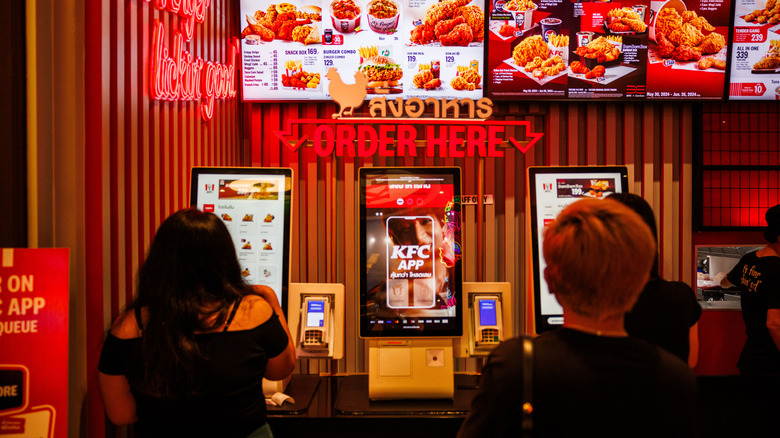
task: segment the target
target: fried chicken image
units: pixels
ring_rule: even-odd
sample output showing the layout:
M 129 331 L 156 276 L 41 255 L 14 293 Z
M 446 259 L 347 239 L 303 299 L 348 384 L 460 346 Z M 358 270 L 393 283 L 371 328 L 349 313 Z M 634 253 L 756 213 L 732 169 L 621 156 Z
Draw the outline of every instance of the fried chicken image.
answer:
M 481 82 L 481 76 L 476 68 L 470 68 L 461 72 L 459 76 L 460 76 L 465 80 L 470 83 L 477 85 Z
M 605 73 L 605 67 L 601 65 L 597 65 L 597 66 L 593 68 L 590 72 L 586 73 L 585 77 L 588 79 L 594 79 L 599 77 L 603 77 Z
M 460 8 L 456 11 L 456 14 L 464 17 L 466 23 L 471 27 L 473 36 L 473 41 L 482 41 L 484 38 L 484 12 L 478 5 L 468 5 Z
M 780 65 L 780 56 L 770 56 L 762 59 L 752 66 L 754 70 L 765 69 L 777 69 Z
M 680 62 L 693 61 L 698 61 L 701 57 L 701 52 L 692 47 L 685 45 L 679 45 L 675 50 L 672 55 L 673 59 Z
M 659 33 L 656 35 L 657 41 L 657 53 L 659 57 L 667 59 L 672 57 L 673 52 L 676 48 L 674 44 L 673 44 L 667 39 L 663 33 Z
M 752 12 L 744 17 L 745 22 L 751 22 L 755 20 L 760 16 L 763 15 L 763 10 L 759 9 L 757 9 Z
M 518 66 L 523 66 L 538 56 L 546 60 L 549 56 L 550 50 L 548 46 L 540 35 L 536 35 L 524 39 L 513 49 L 513 59 Z
M 454 27 L 451 32 L 441 35 L 439 38 L 440 43 L 444 46 L 468 46 L 469 43 L 473 41 L 473 33 L 469 25 L 464 23 L 461 23 Z
M 620 49 L 603 37 L 599 37 L 590 42 L 587 46 L 580 47 L 574 52 L 577 54 L 584 57 L 595 59 L 600 63 L 617 60 L 620 55 Z
M 726 46 L 726 41 L 724 36 L 720 34 L 716 33 L 711 33 L 702 40 L 697 48 L 702 54 L 712 54 L 717 53 Z
M 454 90 L 472 90 L 475 88 L 469 88 L 470 85 L 474 87 L 474 84 L 469 83 L 465 78 L 459 75 L 453 78 L 450 84 Z
M 252 32 L 260 37 L 264 41 L 274 41 L 275 35 L 273 31 L 251 16 L 247 15 L 246 18 L 250 28 Z
M 560 56 L 556 56 L 543 62 L 541 68 L 542 72 L 547 76 L 554 76 L 566 69 L 566 65 L 565 64 Z
M 411 43 L 416 44 L 425 44 L 433 42 L 436 40 L 433 27 L 426 24 L 422 24 L 417 26 L 412 30 L 410 39 Z
M 542 66 L 542 63 L 546 60 L 538 56 L 537 56 L 523 67 L 526 72 L 531 72 L 537 69 Z
M 698 69 L 705 70 L 712 67 L 723 70 L 727 69 L 726 68 L 726 61 L 714 58 L 715 57 L 704 57 L 700 59 L 698 65 Z
M 424 88 L 424 85 L 434 79 L 432 71 L 429 69 L 425 69 L 419 71 L 413 78 L 414 85 L 418 88 Z
M 464 17 L 460 16 L 453 19 L 445 20 L 439 22 L 435 24 L 434 29 L 434 34 L 437 39 L 443 35 L 449 33 L 458 25 L 466 22 Z
M 685 22 L 692 25 L 701 31 L 706 31 L 711 32 L 715 30 L 715 27 L 710 24 L 704 17 L 694 16 L 697 14 L 693 11 L 685 11 L 688 12 L 692 12 L 694 17 L 687 21 L 683 16 Z
M 658 13 L 656 20 L 656 33 L 661 33 L 668 35 L 673 31 L 679 28 L 683 25 L 683 20 L 675 8 L 662 8 Z
M 590 72 L 590 69 L 589 69 L 583 64 L 579 61 L 575 61 L 570 64 L 570 68 L 572 72 L 572 73 L 579 74 L 586 74 Z
M 608 12 L 607 16 L 610 21 L 609 27 L 612 32 L 623 32 L 632 31 L 641 33 L 645 31 L 647 26 L 642 20 L 637 12 L 630 8 L 623 8 L 613 9 Z
M 513 36 L 515 31 L 518 30 L 514 25 L 505 24 L 504 23 L 499 30 L 500 35 L 505 37 L 509 37 Z
M 702 32 L 690 23 L 684 23 L 680 28 L 676 29 L 666 36 L 668 40 L 677 46 L 684 45 L 692 47 L 696 47 L 700 44 L 704 37 Z
M 424 89 L 429 90 L 437 88 L 441 86 L 441 81 L 439 78 L 435 78 L 425 83 L 423 86 Z
M 457 9 L 468 4 L 471 0 L 445 0 L 434 4 L 426 11 L 424 23 L 432 26 L 441 21 L 451 19 L 454 17 Z

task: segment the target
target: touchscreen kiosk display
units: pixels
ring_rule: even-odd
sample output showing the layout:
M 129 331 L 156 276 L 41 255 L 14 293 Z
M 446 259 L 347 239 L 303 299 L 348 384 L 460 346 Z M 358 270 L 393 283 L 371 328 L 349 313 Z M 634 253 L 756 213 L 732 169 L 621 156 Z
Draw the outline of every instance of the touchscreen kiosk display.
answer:
M 191 183 L 191 204 L 203 211 L 215 213 L 226 225 L 232 236 L 243 275 L 250 285 L 267 285 L 274 290 L 282 308 L 286 310 L 286 296 L 289 274 L 290 222 L 292 184 L 292 169 L 242 168 L 203 168 L 192 168 Z
M 546 266 L 542 252 L 543 235 L 544 227 L 553 221 L 566 206 L 582 198 L 591 198 L 602 199 L 613 193 L 628 191 L 627 167 L 529 167 L 529 181 L 534 272 L 534 296 L 536 329 L 538 333 L 563 323 L 563 310 L 554 295 L 550 293 L 543 274 Z
M 460 336 L 462 332 L 462 317 L 460 309 L 461 280 L 460 209 L 460 170 L 456 168 L 361 168 L 359 172 L 360 208 L 360 270 L 361 274 L 360 333 L 362 337 L 399 337 Z

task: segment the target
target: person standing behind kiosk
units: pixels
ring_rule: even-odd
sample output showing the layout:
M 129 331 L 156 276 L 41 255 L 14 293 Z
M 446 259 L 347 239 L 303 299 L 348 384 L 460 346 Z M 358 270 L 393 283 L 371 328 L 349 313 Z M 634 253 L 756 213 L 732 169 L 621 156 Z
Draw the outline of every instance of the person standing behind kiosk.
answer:
M 649 228 L 634 211 L 614 200 L 583 199 L 568 206 L 544 231 L 543 253 L 547 266 L 543 276 L 563 308 L 564 327 L 543 333 L 533 341 L 533 433 L 534 437 L 677 437 L 694 435 L 696 387 L 695 376 L 684 362 L 659 347 L 629 336 L 624 329 L 624 313 L 630 310 L 648 279 L 655 254 L 655 242 Z M 483 369 L 480 387 L 471 405 L 471 410 L 460 430 L 458 438 L 519 436 L 520 432 L 521 407 L 524 403 L 522 338 L 514 338 L 500 344 L 490 355 Z
M 633 308 L 625 315 L 625 328 L 630 335 L 659 346 L 687 362 L 692 369 L 696 365 L 698 353 L 697 323 L 702 314 L 702 310 L 691 287 L 683 282 L 665 280 L 660 277 L 657 250 L 650 274 L 650 279 L 646 284 Z M 624 192 L 610 195 L 607 199 L 613 199 L 627 206 L 640 215 L 652 232 L 657 243 L 656 224 L 652 208 L 640 195 Z
M 270 437 L 262 386 L 263 377 L 274 380 L 284 379 L 292 372 L 295 362 L 294 347 L 280 306 L 273 291 L 263 286 L 254 289 L 245 283 L 229 232 L 218 216 L 190 208 L 174 213 L 160 226 L 138 275 L 136 298 L 114 323 L 105 341 L 99 364 L 99 383 L 107 417 L 117 425 L 135 424 L 136 436 L 165 436 Z

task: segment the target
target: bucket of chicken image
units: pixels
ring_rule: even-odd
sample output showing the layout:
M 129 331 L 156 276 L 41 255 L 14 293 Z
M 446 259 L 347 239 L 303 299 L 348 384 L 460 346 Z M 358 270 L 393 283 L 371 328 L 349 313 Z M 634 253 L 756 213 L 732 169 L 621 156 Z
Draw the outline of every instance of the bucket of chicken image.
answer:
M 335 0 L 330 5 L 329 9 L 332 22 L 335 30 L 342 33 L 348 33 L 353 32 L 356 28 L 360 26 L 360 19 L 362 10 L 360 3 L 354 0 Z
M 682 0 L 659 1 L 655 0 L 650 3 L 650 19 L 647 21 L 649 29 L 649 36 L 652 41 L 657 42 L 656 37 L 657 31 L 669 33 L 669 24 L 675 11 L 679 14 L 687 10 L 686 6 Z
M 398 4 L 393 0 L 371 0 L 367 5 L 367 16 L 370 29 L 378 33 L 393 33 L 397 28 L 400 17 L 400 10 Z
M 530 0 L 510 0 L 504 4 L 504 10 L 511 14 L 518 28 L 524 30 L 530 30 L 533 26 L 533 12 L 537 9 L 537 5 Z

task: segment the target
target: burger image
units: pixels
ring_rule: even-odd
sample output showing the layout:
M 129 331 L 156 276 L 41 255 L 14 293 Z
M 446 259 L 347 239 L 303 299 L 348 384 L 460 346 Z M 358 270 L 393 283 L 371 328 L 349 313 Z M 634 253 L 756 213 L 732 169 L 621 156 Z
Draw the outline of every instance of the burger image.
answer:
M 361 64 L 360 69 L 366 77 L 368 81 L 367 88 L 384 87 L 391 87 L 398 86 L 399 82 L 403 75 L 400 65 L 390 58 L 385 56 L 377 55 L 367 59 Z

